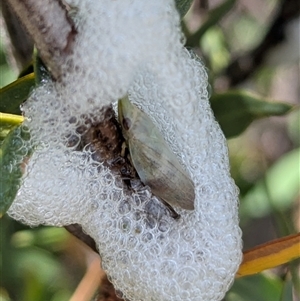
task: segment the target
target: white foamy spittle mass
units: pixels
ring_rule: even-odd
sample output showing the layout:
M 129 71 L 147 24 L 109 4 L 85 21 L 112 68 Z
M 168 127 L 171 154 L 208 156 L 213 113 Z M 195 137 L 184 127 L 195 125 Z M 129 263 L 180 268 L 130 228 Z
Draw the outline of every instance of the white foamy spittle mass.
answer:
M 221 300 L 231 284 L 241 259 L 241 234 L 238 224 L 238 192 L 230 175 L 226 142 L 209 106 L 207 87 L 207 75 L 201 62 L 183 47 L 179 18 L 172 0 L 130 0 L 119 1 L 94 0 L 90 1 L 69 1 L 70 5 L 77 8 L 76 23 L 78 34 L 73 55 L 64 65 L 65 75 L 60 83 L 48 83 L 36 89 L 23 107 L 26 120 L 24 125 L 30 129 L 33 152 L 27 163 L 21 187 L 8 213 L 14 218 L 32 226 L 42 224 L 60 226 L 75 223 L 81 224 L 85 232 L 95 239 L 102 259 L 102 265 L 116 289 L 122 293 L 122 297 L 132 301 L 199 301 Z M 101 121 L 100 108 L 122 97 L 128 92 L 130 100 L 150 116 L 194 182 L 196 195 L 194 212 L 174 208 L 181 216 L 179 220 L 173 219 L 162 204 L 147 190 L 136 191 L 131 197 L 125 193 L 112 172 L 100 163 L 93 160 L 89 150 L 78 151 L 78 146 L 81 140 L 78 130 L 87 120 Z

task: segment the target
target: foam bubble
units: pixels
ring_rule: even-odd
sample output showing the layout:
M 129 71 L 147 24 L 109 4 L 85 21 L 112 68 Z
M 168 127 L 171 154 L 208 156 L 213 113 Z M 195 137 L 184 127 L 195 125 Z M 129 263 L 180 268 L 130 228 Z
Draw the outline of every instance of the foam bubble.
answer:
M 221 300 L 231 284 L 241 259 L 241 232 L 238 225 L 238 191 L 230 175 L 226 141 L 214 117 L 209 105 L 207 87 L 207 75 L 201 62 L 193 55 L 183 48 L 178 15 L 172 0 L 158 0 L 148 1 L 136 0 L 114 1 L 95 0 L 91 1 L 67 1 L 78 8 L 76 22 L 79 32 L 73 55 L 64 65 L 65 75 L 58 83 L 45 83 L 34 91 L 23 107 L 25 118 L 24 126 L 30 129 L 31 139 L 29 144 L 34 151 L 26 166 L 21 187 L 9 211 L 12 217 L 32 226 L 43 224 L 57 226 L 79 223 L 88 234 L 95 239 L 102 259 L 102 265 L 115 287 L 126 299 L 134 301 L 203 300 Z M 147 113 L 160 130 L 168 143 L 195 183 L 195 211 L 186 211 L 175 207 L 181 217 L 177 220 L 170 216 L 162 203 L 145 188 L 129 194 L 123 189 L 119 178 L 103 164 L 95 161 L 90 148 L 79 149 L 82 132 L 78 129 L 86 129 L 88 121 L 99 122 L 103 119 L 102 107 L 124 96 L 128 91 L 131 101 Z

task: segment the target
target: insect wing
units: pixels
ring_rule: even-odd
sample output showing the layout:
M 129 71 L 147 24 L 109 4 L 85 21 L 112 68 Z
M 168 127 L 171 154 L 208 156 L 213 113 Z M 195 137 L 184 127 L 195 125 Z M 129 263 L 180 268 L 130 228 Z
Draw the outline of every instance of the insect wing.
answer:
M 154 194 L 173 206 L 178 206 L 184 209 L 190 210 L 194 210 L 194 201 L 195 197 L 194 190 L 194 186 L 192 181 L 183 169 L 174 153 L 170 149 L 160 133 L 149 118 L 146 116 L 147 118 L 137 119 L 130 135 L 129 143 L 129 148 L 132 162 L 136 169 L 143 183 L 149 186 Z M 146 128 L 145 132 L 142 131 Z
M 188 175 L 179 163 L 177 158 L 165 141 L 162 135 L 149 117 L 135 106 L 130 103 L 128 97 L 119 100 L 118 106 L 119 120 L 122 127 L 123 134 L 128 144 L 132 162 L 142 182 L 150 187 L 154 195 L 162 199 L 170 205 L 179 206 L 190 211 L 194 209 L 194 201 L 195 197 L 194 190 L 194 184 Z

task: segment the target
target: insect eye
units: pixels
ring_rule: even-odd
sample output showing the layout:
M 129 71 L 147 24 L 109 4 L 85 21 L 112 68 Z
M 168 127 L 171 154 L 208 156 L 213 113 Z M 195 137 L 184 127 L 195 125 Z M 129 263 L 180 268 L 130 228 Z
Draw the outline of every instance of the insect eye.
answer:
M 123 126 L 123 127 L 125 130 L 129 130 L 129 129 L 131 126 L 131 122 L 129 118 L 123 118 L 122 122 Z

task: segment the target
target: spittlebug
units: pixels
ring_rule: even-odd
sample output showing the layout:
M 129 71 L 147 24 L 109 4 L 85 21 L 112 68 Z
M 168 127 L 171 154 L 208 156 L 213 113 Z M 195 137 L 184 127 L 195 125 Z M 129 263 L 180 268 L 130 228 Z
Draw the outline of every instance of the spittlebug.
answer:
M 118 117 L 126 143 L 129 149 L 131 160 L 142 182 L 150 187 L 153 194 L 172 206 L 178 206 L 184 209 L 190 210 L 194 210 L 194 202 L 195 196 L 194 189 L 194 185 L 188 174 L 186 173 L 173 152 L 172 152 L 159 131 L 148 116 L 129 101 L 128 97 L 118 100 Z

